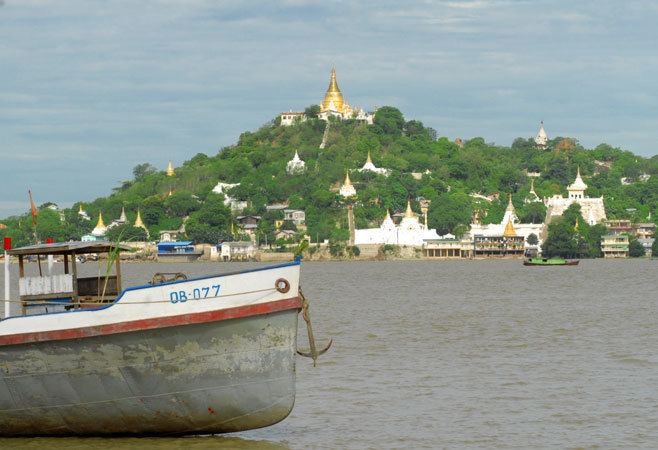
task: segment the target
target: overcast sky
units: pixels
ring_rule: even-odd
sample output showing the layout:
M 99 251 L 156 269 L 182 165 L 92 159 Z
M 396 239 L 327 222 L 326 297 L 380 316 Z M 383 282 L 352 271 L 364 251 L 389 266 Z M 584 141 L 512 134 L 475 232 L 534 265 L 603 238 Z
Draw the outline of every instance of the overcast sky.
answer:
M 648 156 L 658 153 L 658 51 L 658 5 L 652 1 L 525 1 L 521 0 L 429 1 L 212 1 L 192 0 L 96 1 L 0 0 L 0 217 L 27 210 L 27 188 L 31 188 L 37 203 L 53 201 L 63 206 L 108 194 L 120 181 L 131 178 L 131 168 L 145 161 L 164 169 L 169 158 L 177 165 L 199 152 L 215 154 L 219 148 L 234 143 L 241 132 L 258 128 L 284 110 L 299 110 L 321 100 L 328 83 L 331 64 L 335 64 L 341 90 L 351 105 L 369 109 L 384 105 L 398 106 L 408 119 L 416 118 L 451 138 L 483 136 L 487 141 L 509 146 L 515 137 L 533 137 L 542 119 L 549 136 L 573 136 L 589 148 L 604 142 Z

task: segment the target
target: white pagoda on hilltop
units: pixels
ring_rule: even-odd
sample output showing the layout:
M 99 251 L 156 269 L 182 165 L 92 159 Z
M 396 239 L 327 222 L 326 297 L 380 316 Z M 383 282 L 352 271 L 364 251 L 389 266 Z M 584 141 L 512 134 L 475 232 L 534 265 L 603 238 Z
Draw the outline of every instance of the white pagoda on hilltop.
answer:
M 286 170 L 289 175 L 298 174 L 305 172 L 305 163 L 299 156 L 296 149 L 294 156 L 292 160 L 288 161 Z
M 342 197 L 347 198 L 356 196 L 356 190 L 352 184 L 349 175 L 349 171 L 347 171 L 346 174 L 345 180 L 341 187 L 340 188 L 339 192 Z
M 371 172 L 383 175 L 388 176 L 390 172 L 388 169 L 376 167 L 372 161 L 371 154 L 368 150 L 367 160 L 361 169 L 359 169 L 359 172 Z
M 606 220 L 606 215 L 603 197 L 595 198 L 591 198 L 586 196 L 585 192 L 588 187 L 581 177 L 580 168 L 578 168 L 575 181 L 567 187 L 568 195 L 567 199 L 559 195 L 544 199 L 544 202 L 547 207 L 547 221 L 550 217 L 561 216 L 564 212 L 571 204 L 576 203 L 581 206 L 581 214 L 590 226 Z
M 359 229 L 355 230 L 355 245 L 372 244 L 382 245 L 387 244 L 393 245 L 422 246 L 425 240 L 441 239 L 435 229 L 429 229 L 425 224 L 421 223 L 416 215 L 412 211 L 410 202 L 408 201 L 406 212 L 399 225 L 395 225 L 388 210 L 385 218 L 379 228 L 365 229 Z M 455 238 L 451 234 L 443 237 L 448 237 Z
M 539 130 L 534 140 L 537 147 L 537 148 L 541 149 L 545 149 L 547 146 L 548 142 L 548 138 L 547 133 L 546 133 L 544 128 L 543 121 L 541 121 Z

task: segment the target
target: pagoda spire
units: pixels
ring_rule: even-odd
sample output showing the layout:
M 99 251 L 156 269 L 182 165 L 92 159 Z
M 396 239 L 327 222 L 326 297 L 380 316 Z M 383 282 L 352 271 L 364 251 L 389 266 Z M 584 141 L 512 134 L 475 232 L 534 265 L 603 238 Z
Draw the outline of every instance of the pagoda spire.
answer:
M 119 220 L 120 222 L 125 223 L 127 222 L 127 219 L 125 211 L 125 207 L 122 206 L 122 208 Z
M 337 84 L 335 68 L 332 66 L 331 76 L 329 85 L 322 102 L 320 106 L 322 112 L 329 110 L 334 110 L 338 112 L 343 113 L 345 104 L 343 96 L 341 91 Z
M 175 175 L 172 162 L 173 161 L 169 160 L 166 172 L 167 177 L 171 177 Z
M 102 215 L 102 211 L 99 210 L 99 214 L 98 221 L 96 227 L 98 229 L 105 228 L 105 225 L 103 221 Z
M 349 171 L 346 171 L 346 175 L 344 183 L 344 186 L 351 186 L 352 184 L 349 175 Z
M 140 211 L 138 208 L 137 213 L 137 214 L 134 226 L 137 227 L 146 229 L 146 228 L 142 220 Z
M 405 213 L 405 218 L 414 218 L 415 216 L 411 207 L 410 199 L 408 199 L 407 207 Z

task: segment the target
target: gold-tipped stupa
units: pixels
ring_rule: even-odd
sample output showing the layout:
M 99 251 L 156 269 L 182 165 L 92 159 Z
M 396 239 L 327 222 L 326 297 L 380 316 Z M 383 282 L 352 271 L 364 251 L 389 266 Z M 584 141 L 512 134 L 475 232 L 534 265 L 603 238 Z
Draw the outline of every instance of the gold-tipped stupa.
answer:
M 166 175 L 169 177 L 171 177 L 175 175 L 174 168 L 173 170 L 173 165 L 171 160 L 169 160 L 168 165 L 166 171 Z
M 414 218 L 415 216 L 411 207 L 410 200 L 408 200 L 407 207 L 405 213 L 405 218 Z
M 507 223 L 503 234 L 504 237 L 513 237 L 517 236 L 516 230 L 515 230 L 512 222 L 510 218 Z
M 320 107 L 322 112 L 329 110 L 337 111 L 341 113 L 345 113 L 349 106 L 345 101 L 341 92 L 337 84 L 335 68 L 332 66 L 330 83 Z

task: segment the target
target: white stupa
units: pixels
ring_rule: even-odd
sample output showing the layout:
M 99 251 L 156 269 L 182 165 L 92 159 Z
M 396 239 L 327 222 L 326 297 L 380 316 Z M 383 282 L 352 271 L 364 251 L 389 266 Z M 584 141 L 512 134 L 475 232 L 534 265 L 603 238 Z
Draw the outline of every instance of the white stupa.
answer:
M 541 149 L 545 149 L 547 145 L 548 141 L 548 137 L 543 125 L 543 121 L 541 121 L 540 124 L 540 128 L 534 140 L 537 147 Z
M 356 196 L 356 191 L 354 187 L 351 182 L 349 175 L 349 172 L 346 172 L 346 175 L 345 180 L 339 191 L 340 195 L 345 198 Z
M 585 192 L 588 187 L 581 177 L 580 170 L 578 167 L 575 181 L 567 187 L 568 195 L 567 199 L 557 194 L 543 201 L 548 209 L 547 216 L 561 216 L 564 212 L 571 204 L 578 203 L 581 207 L 581 216 L 591 225 L 602 222 L 606 219 L 606 215 L 603 197 L 597 198 L 591 198 L 586 196 Z
M 355 230 L 355 245 L 373 244 L 384 245 L 382 244 L 415 246 L 422 246 L 425 240 L 441 239 L 435 229 L 428 229 L 418 218 L 412 211 L 410 202 L 408 202 L 406 212 L 399 225 L 395 225 L 388 210 L 385 218 L 379 228 L 365 229 L 359 229 Z M 443 238 L 454 238 L 454 235 L 447 235 Z
M 301 160 L 298 154 L 297 149 L 294 156 L 292 160 L 288 161 L 287 166 L 287 173 L 291 175 L 303 173 L 305 170 L 305 161 Z
M 359 171 L 362 172 L 366 171 L 388 176 L 390 172 L 388 169 L 381 168 L 377 168 L 372 161 L 371 155 L 370 151 L 368 151 L 367 160 L 363 166 Z

